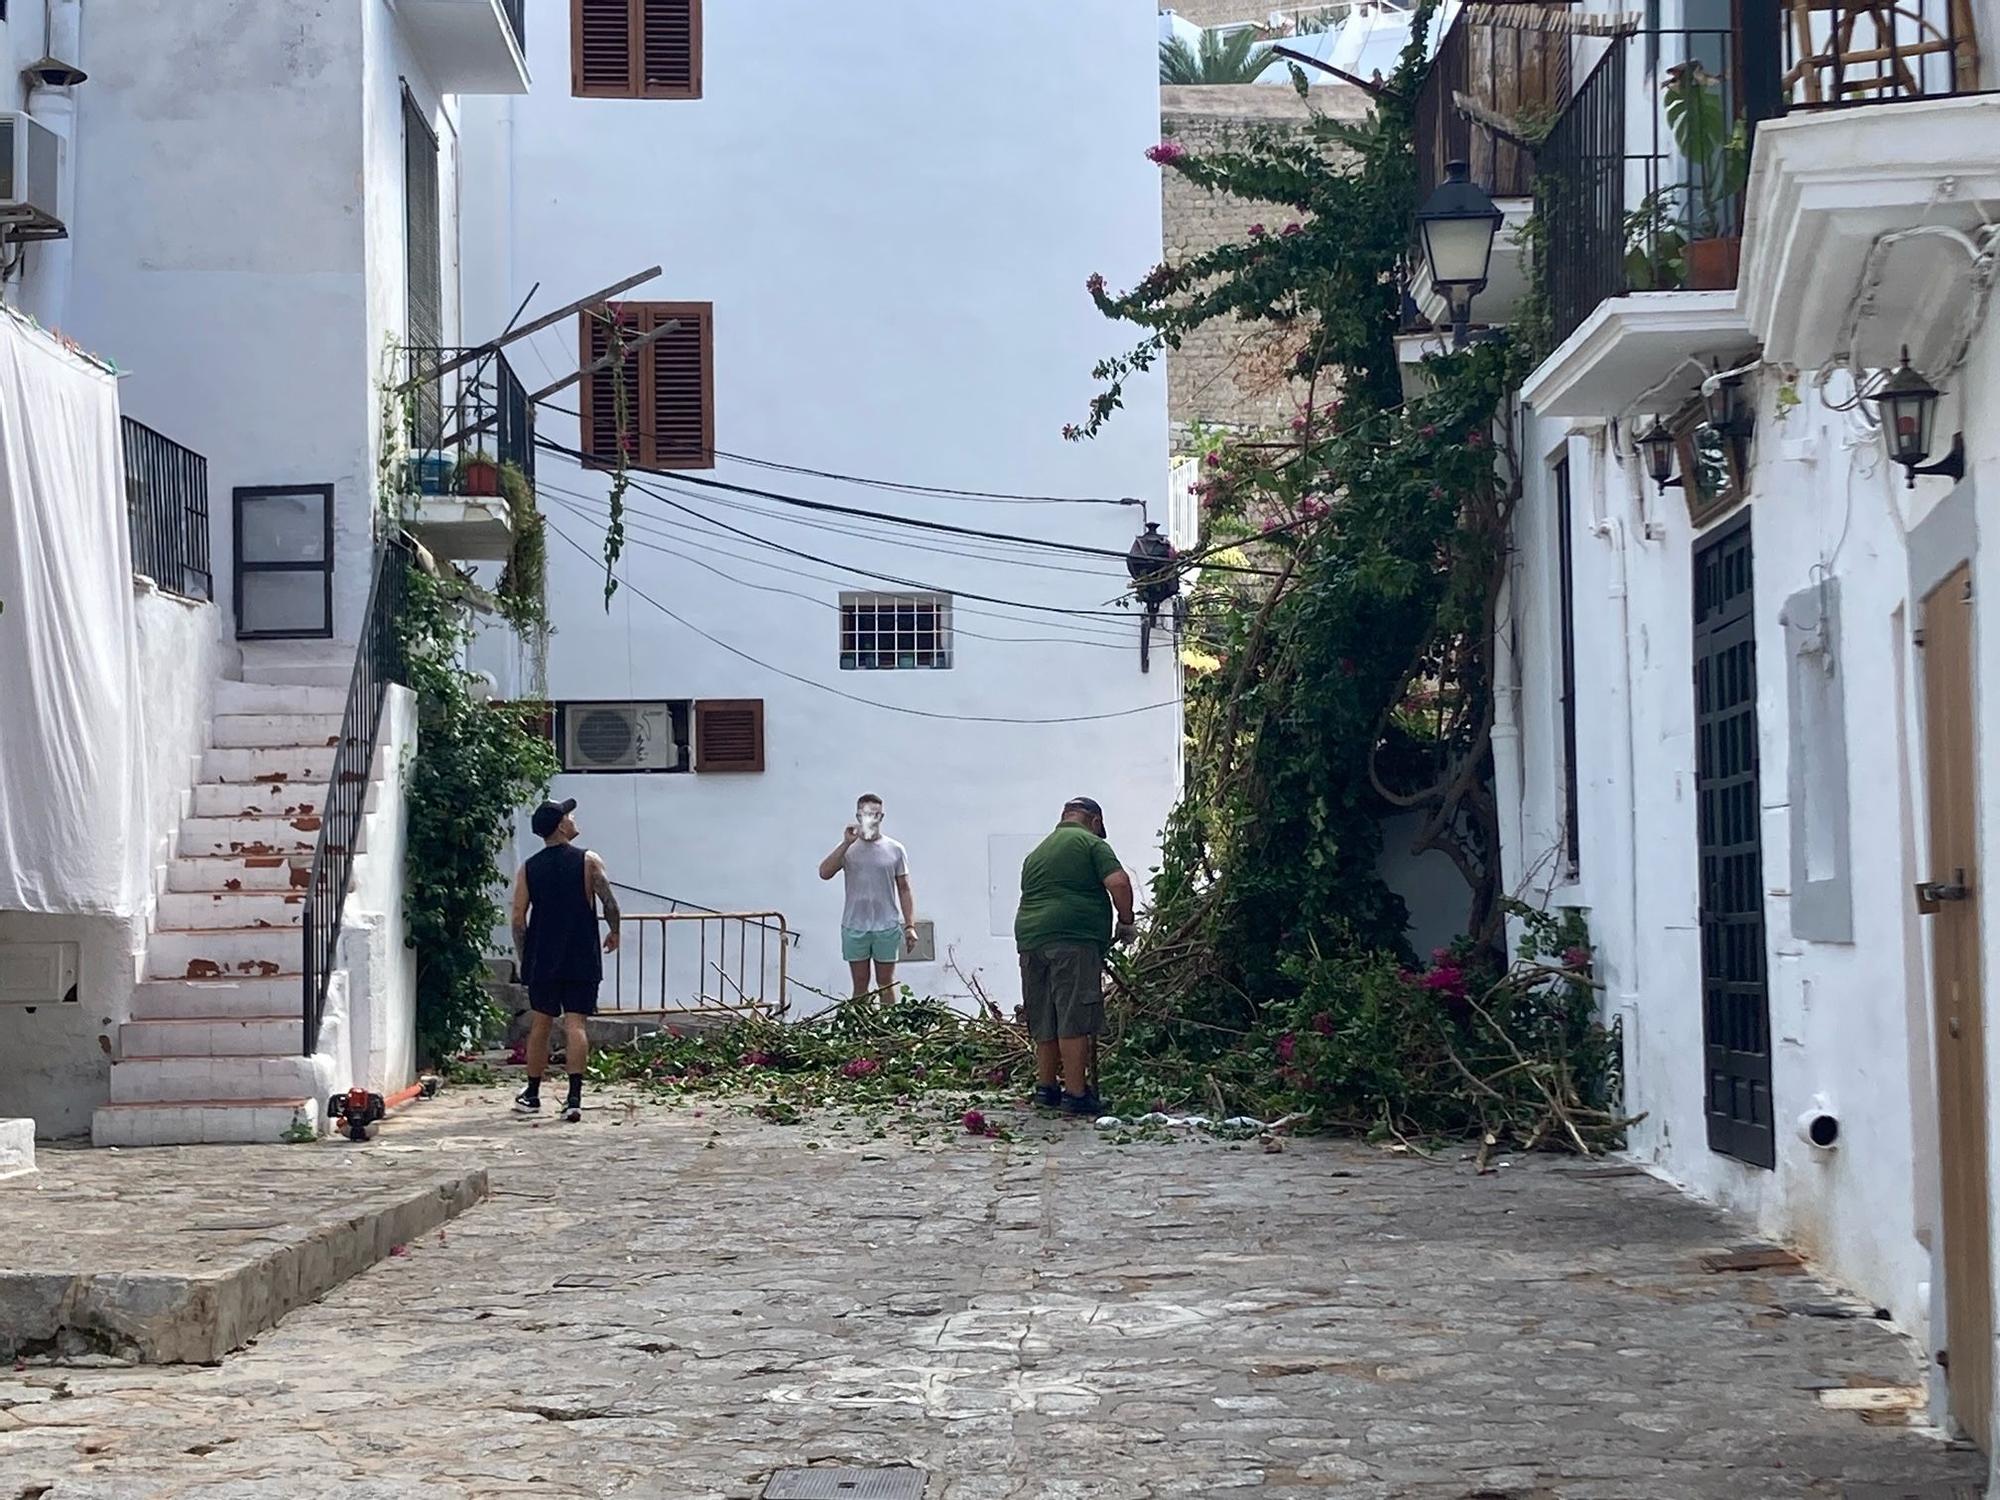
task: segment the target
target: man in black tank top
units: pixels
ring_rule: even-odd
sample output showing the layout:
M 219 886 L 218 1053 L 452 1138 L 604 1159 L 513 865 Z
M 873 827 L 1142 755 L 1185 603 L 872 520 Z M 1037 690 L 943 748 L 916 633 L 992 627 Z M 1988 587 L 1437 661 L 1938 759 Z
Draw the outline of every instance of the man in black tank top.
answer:
M 552 1025 L 559 1016 L 564 1022 L 568 1091 L 562 1117 L 573 1122 L 581 1119 L 583 1072 L 589 1050 L 584 1018 L 595 1013 L 603 969 L 598 937 L 599 908 L 609 930 L 602 943 L 602 953 L 618 949 L 620 913 L 602 858 L 576 845 L 575 798 L 558 803 L 545 800 L 533 813 L 530 826 L 545 846 L 518 869 L 512 895 L 511 924 L 519 981 L 528 987 L 532 1015 L 527 1047 L 528 1083 L 513 1107 L 525 1115 L 541 1112 L 540 1085 L 547 1066 Z

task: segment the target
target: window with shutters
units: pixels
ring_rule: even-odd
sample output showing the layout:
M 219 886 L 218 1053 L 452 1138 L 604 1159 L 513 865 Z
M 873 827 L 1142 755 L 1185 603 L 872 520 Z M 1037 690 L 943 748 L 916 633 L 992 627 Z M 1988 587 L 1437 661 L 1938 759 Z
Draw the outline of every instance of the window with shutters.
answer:
M 611 355 L 614 336 L 626 350 L 621 368 L 585 374 L 581 391 L 581 448 L 594 466 L 608 467 L 615 461 L 622 431 L 627 464 L 638 468 L 714 468 L 712 303 L 623 302 L 581 313 L 580 358 L 586 372 Z M 675 325 L 648 344 L 636 347 L 637 341 L 669 324 Z
M 637 99 L 696 99 L 702 96 L 702 0 L 572 0 L 572 30 L 573 94 L 578 97 Z
M 952 666 L 951 609 L 949 596 L 934 594 L 877 594 L 847 593 L 841 597 L 840 667 L 845 670 L 946 669 Z
M 695 704 L 696 772 L 762 772 L 765 768 L 763 700 L 698 700 Z
M 413 369 L 429 369 L 437 363 L 443 328 L 442 265 L 438 141 L 427 117 L 406 88 L 403 95 L 405 162 L 406 257 L 406 337 Z M 415 387 L 416 446 L 422 451 L 437 447 L 442 434 L 442 400 L 440 384 L 432 378 Z

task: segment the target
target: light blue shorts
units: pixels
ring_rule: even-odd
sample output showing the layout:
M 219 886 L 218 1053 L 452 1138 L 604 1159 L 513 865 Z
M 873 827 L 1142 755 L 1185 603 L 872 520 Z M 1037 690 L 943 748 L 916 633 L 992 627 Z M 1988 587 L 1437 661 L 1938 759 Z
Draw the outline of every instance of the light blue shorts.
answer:
M 881 964 L 893 964 L 901 958 L 904 945 L 901 927 L 872 931 L 863 931 L 842 927 L 842 951 L 844 960 L 850 963 L 872 960 Z

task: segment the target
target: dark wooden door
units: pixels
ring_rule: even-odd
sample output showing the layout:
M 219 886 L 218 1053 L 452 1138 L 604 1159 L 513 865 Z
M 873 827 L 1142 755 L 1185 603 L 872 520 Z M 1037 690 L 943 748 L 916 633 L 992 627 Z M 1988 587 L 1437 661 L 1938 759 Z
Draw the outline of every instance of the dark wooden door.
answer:
M 1775 1138 L 1771 1091 L 1771 1055 L 1761 853 L 1761 825 L 1751 517 L 1748 513 L 1699 542 L 1694 558 L 1694 666 L 1701 959 L 1708 1138 L 1711 1149 L 1761 1167 L 1775 1167 Z

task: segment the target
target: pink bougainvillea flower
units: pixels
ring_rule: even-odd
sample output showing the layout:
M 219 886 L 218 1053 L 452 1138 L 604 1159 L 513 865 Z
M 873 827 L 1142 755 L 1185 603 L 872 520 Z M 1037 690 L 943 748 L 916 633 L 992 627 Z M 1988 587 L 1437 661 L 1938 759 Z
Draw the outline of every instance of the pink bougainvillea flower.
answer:
M 1292 419 L 1291 428 L 1294 432 L 1303 432 L 1307 425 L 1307 418 L 1303 416 L 1297 416 Z
M 1146 151 L 1147 158 L 1156 164 L 1164 166 L 1181 160 L 1187 153 L 1183 146 L 1171 140 L 1164 140 Z
M 961 1123 L 967 1132 L 973 1134 L 984 1134 L 987 1129 L 987 1121 L 981 1112 L 977 1110 L 968 1110 L 963 1114 Z
M 1452 998 L 1461 998 L 1465 995 L 1466 983 L 1463 971 L 1453 964 L 1441 964 L 1422 977 L 1421 984 L 1423 988 Z
M 1424 438 L 1429 439 L 1435 437 L 1437 429 L 1434 425 L 1426 424 L 1420 430 L 1420 435 Z
M 1281 1062 L 1288 1064 L 1293 1061 L 1296 1050 L 1296 1039 L 1293 1033 L 1286 1033 L 1279 1037 L 1275 1045 L 1276 1053 Z
M 741 1066 L 748 1067 L 758 1067 L 767 1066 L 774 1061 L 773 1054 L 763 1050 L 753 1050 L 743 1053 L 739 1060 Z
M 1562 961 L 1567 967 L 1581 969 L 1589 967 L 1592 961 L 1591 949 L 1579 946 L 1573 946 L 1566 949 L 1562 956 Z
M 526 1065 L 526 1047 L 517 1045 L 509 1050 L 507 1061 L 511 1065 Z
M 880 1066 L 878 1061 L 869 1057 L 858 1057 L 850 1060 L 843 1065 L 840 1071 L 844 1077 L 851 1079 L 865 1078 L 879 1072 Z
M 1329 1012 L 1323 1011 L 1316 1014 L 1312 1019 L 1312 1025 L 1315 1031 L 1322 1035 L 1332 1035 L 1335 1029 L 1333 1019 Z
M 1222 461 L 1222 457 L 1219 451 L 1211 451 L 1206 456 L 1205 463 L 1211 467 L 1217 467 L 1221 465 Z
M 1487 440 L 1484 434 L 1476 430 L 1467 435 L 1465 442 L 1467 447 L 1476 450 L 1484 447 Z
M 1304 226 L 1296 221 L 1290 221 L 1279 231 L 1283 237 L 1293 237 L 1304 233 Z
M 1100 296 L 1104 294 L 1106 287 L 1105 277 L 1098 273 L 1094 273 L 1087 279 L 1086 286 L 1088 291 L 1094 296 Z
M 1249 228 L 1248 233 L 1253 238 L 1263 238 L 1267 232 L 1265 226 L 1261 223 L 1253 223 Z

